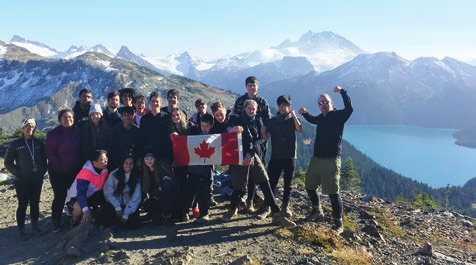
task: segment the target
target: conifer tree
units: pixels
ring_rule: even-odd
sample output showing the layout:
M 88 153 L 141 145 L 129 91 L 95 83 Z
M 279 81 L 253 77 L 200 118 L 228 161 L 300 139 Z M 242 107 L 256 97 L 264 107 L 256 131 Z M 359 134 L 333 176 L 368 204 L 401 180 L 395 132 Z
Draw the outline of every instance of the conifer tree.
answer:
M 360 184 L 361 182 L 360 177 L 356 170 L 355 170 L 353 162 L 351 157 L 347 157 L 345 161 L 345 163 L 341 176 L 341 186 L 343 190 L 354 192 L 360 192 Z

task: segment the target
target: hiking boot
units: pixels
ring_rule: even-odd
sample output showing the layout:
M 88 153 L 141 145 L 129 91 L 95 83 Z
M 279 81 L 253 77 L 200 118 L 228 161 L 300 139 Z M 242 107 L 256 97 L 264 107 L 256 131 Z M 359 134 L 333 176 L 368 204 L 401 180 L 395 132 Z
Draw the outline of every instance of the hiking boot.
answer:
M 61 227 L 59 223 L 57 222 L 53 222 L 52 225 L 53 223 L 53 228 L 52 232 L 55 233 L 59 232 L 60 230 L 61 232 Z
M 195 218 L 199 218 L 200 214 L 199 212 L 199 208 L 198 207 L 194 207 L 192 213 L 193 211 L 193 217 Z
M 284 213 L 280 212 L 273 214 L 273 216 L 272 223 L 279 226 L 290 227 L 296 226 L 296 223 L 286 218 Z
M 334 232 L 335 230 L 336 235 L 339 235 L 344 231 L 343 224 L 342 220 L 335 220 L 335 221 L 333 228 Z
M 283 201 L 281 212 L 285 214 L 285 217 L 289 218 L 293 215 L 291 210 L 290 207 L 289 202 L 284 203 Z
M 266 219 L 271 214 L 271 210 L 270 206 L 265 206 L 265 207 L 262 213 L 258 214 L 256 217 L 257 219 L 262 220 Z
M 310 214 L 305 217 L 305 220 L 310 222 L 314 222 L 322 220 L 324 218 L 324 214 L 322 208 L 319 206 L 312 206 L 312 210 L 311 210 Z
M 246 209 L 248 213 L 252 213 L 256 212 L 256 210 L 254 206 L 254 201 L 252 200 L 246 200 L 246 207 L 247 205 Z
M 203 216 L 199 218 L 195 221 L 195 223 L 202 224 L 207 223 L 205 222 L 209 221 L 209 215 L 204 215 L 206 216 Z
M 226 222 L 230 222 L 233 217 L 237 214 L 237 209 L 230 209 L 223 215 L 222 220 L 222 221 Z
M 24 229 L 19 229 L 19 236 L 20 240 L 25 241 L 29 239 L 29 238 Z

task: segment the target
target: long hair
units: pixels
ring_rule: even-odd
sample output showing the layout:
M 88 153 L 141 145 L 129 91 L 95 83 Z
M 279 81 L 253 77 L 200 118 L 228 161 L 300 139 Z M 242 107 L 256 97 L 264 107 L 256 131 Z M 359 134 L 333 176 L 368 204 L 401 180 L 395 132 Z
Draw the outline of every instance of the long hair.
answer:
M 95 125 L 93 121 L 89 119 L 84 125 L 84 127 L 87 133 L 93 136 L 93 139 L 98 140 L 96 139 L 100 139 L 103 137 L 109 137 L 111 133 L 112 129 L 111 128 L 104 119 L 101 112 L 101 118 L 100 118 L 97 126 Z
M 179 108 L 173 108 L 171 112 L 170 111 L 169 128 L 169 133 L 177 132 L 180 135 L 186 135 L 187 133 L 188 128 L 188 124 L 186 120 L 186 116 L 184 112 Z M 175 124 L 172 119 L 172 116 L 174 112 L 179 112 L 180 114 L 180 120 L 178 124 Z
M 140 177 L 139 171 L 135 165 L 134 160 L 135 160 L 133 155 L 131 154 L 127 154 L 121 161 L 120 167 L 118 169 L 115 174 L 115 176 L 118 180 L 118 184 L 114 192 L 114 194 L 118 195 L 123 193 L 126 184 L 125 179 L 125 177 L 124 164 L 127 159 L 131 159 L 133 164 L 133 167 L 130 173 L 129 179 L 127 183 L 129 187 L 129 194 L 130 198 L 132 197 L 135 190 L 135 188 L 139 181 L 139 175 Z
M 159 159 L 155 158 L 155 156 L 153 167 L 154 168 L 153 175 L 155 183 L 156 186 L 160 186 L 163 178 L 165 176 L 169 176 L 174 183 L 174 179 L 172 171 L 168 165 L 163 162 L 157 160 Z M 149 191 L 151 187 L 150 186 L 152 185 L 148 176 L 152 173 L 149 168 L 145 163 L 146 162 L 142 161 L 143 166 L 142 181 L 142 190 L 143 194 L 148 194 Z

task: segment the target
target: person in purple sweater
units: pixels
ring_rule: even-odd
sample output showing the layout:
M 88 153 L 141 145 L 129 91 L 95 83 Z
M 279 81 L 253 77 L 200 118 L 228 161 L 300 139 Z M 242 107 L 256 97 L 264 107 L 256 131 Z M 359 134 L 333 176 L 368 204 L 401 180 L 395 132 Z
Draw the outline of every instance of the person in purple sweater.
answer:
M 72 109 L 61 109 L 58 114 L 59 125 L 47 133 L 45 145 L 45 151 L 48 162 L 48 170 L 50 181 L 54 194 L 54 198 L 52 204 L 52 214 L 53 232 L 57 232 L 61 230 L 61 218 L 68 189 L 74 181 L 76 176 L 82 167 L 81 160 L 80 133 L 80 128 L 74 125 L 74 118 Z

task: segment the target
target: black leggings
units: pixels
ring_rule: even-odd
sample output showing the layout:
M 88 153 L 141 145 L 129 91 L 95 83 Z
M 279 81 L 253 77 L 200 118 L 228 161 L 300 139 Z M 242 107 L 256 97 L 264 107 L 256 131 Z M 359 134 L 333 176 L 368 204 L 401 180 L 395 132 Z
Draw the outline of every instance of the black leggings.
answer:
M 17 226 L 22 229 L 25 225 L 26 211 L 29 203 L 30 205 L 30 215 L 32 221 L 38 221 L 39 217 L 39 206 L 40 198 L 42 187 L 42 181 L 37 183 L 15 183 L 15 188 L 17 196 L 18 201 L 18 205 L 16 213 Z
M 60 224 L 61 220 L 62 213 L 67 195 L 68 190 L 71 186 L 74 181 L 76 174 L 63 174 L 50 169 L 48 171 L 51 185 L 54 193 L 54 198 L 52 202 L 52 221 L 55 223 Z

